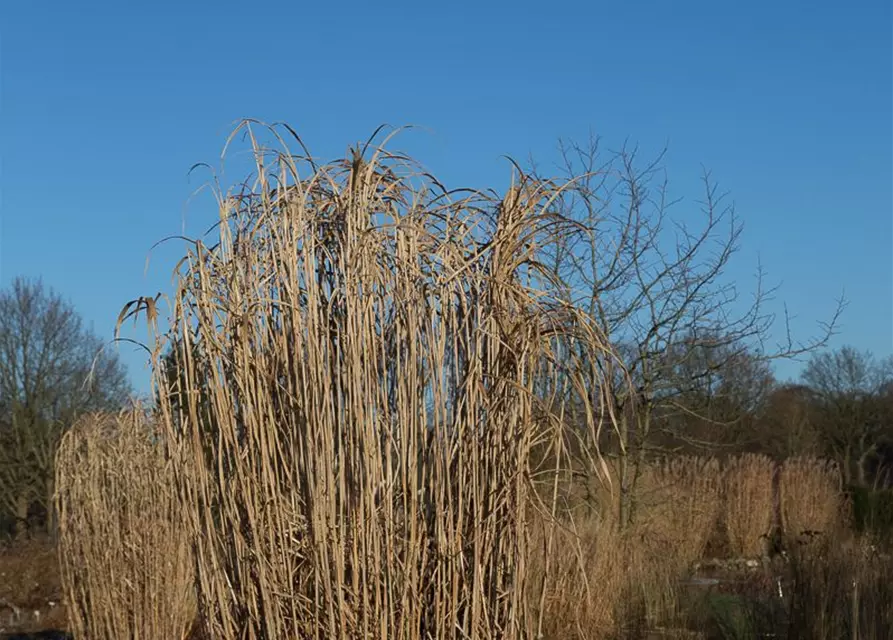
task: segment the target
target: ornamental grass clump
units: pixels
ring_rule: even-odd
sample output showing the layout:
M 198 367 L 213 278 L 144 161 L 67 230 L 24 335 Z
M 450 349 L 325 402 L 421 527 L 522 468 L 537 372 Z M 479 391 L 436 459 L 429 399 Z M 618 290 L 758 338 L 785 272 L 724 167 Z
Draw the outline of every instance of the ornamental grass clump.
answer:
M 154 383 L 166 438 L 171 442 L 184 523 L 195 544 L 199 604 L 211 638 L 528 638 L 543 622 L 528 602 L 531 509 L 551 512 L 531 491 L 530 451 L 549 451 L 561 458 L 561 403 L 575 394 L 585 408 L 584 428 L 594 434 L 609 420 L 596 363 L 613 357 L 607 342 L 582 313 L 554 297 L 550 276 L 537 259 L 545 245 L 577 229 L 551 210 L 560 186 L 517 172 L 503 197 L 473 192 L 449 192 L 406 157 L 370 143 L 332 164 L 320 165 L 306 155 L 293 155 L 273 128 L 274 150 L 263 144 L 253 123 L 241 125 L 256 163 L 254 177 L 235 191 L 218 191 L 219 219 L 212 241 L 192 241 L 176 272 L 168 329 L 157 337 Z M 121 316 L 145 312 L 151 324 L 158 322 L 157 299 L 138 299 Z M 563 354 L 587 353 L 587 370 L 571 356 L 557 357 L 560 342 Z M 545 399 L 536 389 L 565 389 Z M 560 376 L 562 384 L 542 384 Z

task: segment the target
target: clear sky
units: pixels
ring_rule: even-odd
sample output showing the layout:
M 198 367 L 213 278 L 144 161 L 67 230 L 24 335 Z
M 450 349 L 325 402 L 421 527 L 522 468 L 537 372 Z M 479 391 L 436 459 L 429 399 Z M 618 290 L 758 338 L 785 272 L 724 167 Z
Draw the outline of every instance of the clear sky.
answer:
M 427 129 L 403 134 L 396 146 L 410 151 L 450 186 L 504 187 L 510 170 L 502 155 L 553 161 L 557 137 L 583 139 L 591 129 L 616 148 L 628 137 L 648 152 L 670 144 L 666 163 L 674 193 L 694 206 L 702 164 L 731 195 L 746 226 L 731 278 L 750 278 L 759 257 L 796 319 L 794 328 L 804 335 L 829 314 L 842 290 L 850 303 L 834 345 L 849 343 L 885 356 L 893 351 L 893 30 L 890 1 L 866 0 L 850 4 L 820 1 L 504 2 L 201 2 L 197 1 L 113 2 L 4 2 L 0 14 L 0 148 L 2 163 L 2 225 L 0 239 L 0 286 L 17 275 L 38 276 L 67 296 L 99 334 L 110 337 L 118 311 L 127 299 L 169 290 L 175 247 L 156 254 L 145 273 L 147 251 L 155 241 L 182 229 L 185 201 L 200 182 L 186 174 L 195 162 L 217 163 L 224 139 L 239 117 L 288 122 L 299 131 L 315 155 L 331 160 L 382 124 L 417 124 Z M 140 391 L 149 387 L 143 355 L 125 346 L 121 349 Z M 202 229 L 216 214 L 206 203 L 188 208 L 188 228 Z M 781 377 L 796 375 L 796 364 L 779 367 Z

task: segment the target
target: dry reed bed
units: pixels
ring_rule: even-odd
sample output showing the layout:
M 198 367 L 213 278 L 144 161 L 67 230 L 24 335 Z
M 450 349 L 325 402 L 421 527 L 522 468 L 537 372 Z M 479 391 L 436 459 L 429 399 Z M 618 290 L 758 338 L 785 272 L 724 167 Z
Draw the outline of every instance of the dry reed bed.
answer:
M 547 638 L 608 638 L 638 618 L 655 625 L 672 619 L 678 607 L 677 581 L 701 553 L 720 504 L 718 498 L 720 479 L 728 489 L 732 477 L 745 497 L 739 505 L 751 504 L 755 510 L 766 510 L 765 486 L 772 483 L 766 459 L 750 456 L 730 459 L 721 471 L 716 461 L 690 457 L 656 461 L 643 468 L 636 521 L 622 532 L 616 525 L 616 508 L 603 512 L 579 502 L 553 519 L 540 510 L 531 511 L 527 517 L 526 601 L 538 623 L 537 633 Z M 110 638 L 132 631 L 137 623 L 167 633 L 186 633 L 195 612 L 194 602 L 156 596 L 170 592 L 156 586 L 170 574 L 160 573 L 159 556 L 169 559 L 185 551 L 177 506 L 172 501 L 170 469 L 156 446 L 147 446 L 149 429 L 139 413 L 115 417 L 101 416 L 85 421 L 68 436 L 61 455 L 63 482 L 60 486 L 61 523 L 68 598 L 77 604 L 72 614 L 73 627 L 82 631 L 79 637 Z M 798 568 L 810 567 L 810 584 L 823 585 L 822 569 L 815 564 L 816 553 L 798 554 Z M 124 502 L 91 501 L 92 509 L 85 509 L 77 496 L 104 496 Z M 183 571 L 177 574 L 180 588 L 188 590 L 194 575 Z M 126 506 L 140 501 L 152 501 L 137 510 L 139 520 L 120 516 L 134 512 Z M 114 541 L 111 546 L 95 544 L 97 530 L 103 531 L 103 539 Z M 609 487 L 602 487 L 601 498 L 614 503 Z M 133 554 L 138 549 L 170 550 L 163 553 Z M 823 600 L 797 606 L 831 607 Z M 737 513 L 726 502 L 727 522 Z M 294 549 L 306 551 L 306 543 L 296 539 Z M 191 567 L 187 558 L 180 557 L 177 567 Z M 822 592 L 810 592 L 809 598 L 822 598 Z M 814 469 L 826 466 L 798 461 Z M 123 460 L 138 463 L 125 468 Z M 127 473 L 139 474 L 139 483 Z
M 730 458 L 726 463 L 724 469 L 724 515 L 723 522 L 731 552 L 738 557 L 758 557 L 764 554 L 767 540 L 772 533 L 775 509 L 773 479 L 776 463 L 766 455 L 746 454 Z
M 649 535 L 664 541 L 674 561 L 679 563 L 679 570 L 686 569 L 700 558 L 715 527 L 720 508 L 721 478 L 719 462 L 715 459 L 693 456 L 678 456 L 660 460 L 645 467 L 641 482 L 643 495 L 637 508 L 643 512 L 639 517 L 640 526 L 646 527 Z
M 194 569 L 189 534 L 182 528 L 170 461 L 157 443 L 157 431 L 140 409 L 116 415 L 91 415 L 83 418 L 65 434 L 57 454 L 56 475 L 59 531 L 58 553 L 71 633 L 76 637 L 91 640 L 117 640 L 121 638 L 185 638 L 196 617 Z
M 180 266 L 167 341 L 159 337 L 155 380 L 166 436 L 177 445 L 176 472 L 187 529 L 196 542 L 198 590 L 209 633 L 213 638 L 526 638 L 542 626 L 542 611 L 527 606 L 531 450 L 544 442 L 561 458 L 557 398 L 545 399 L 552 412 L 538 410 L 533 390 L 539 378 L 562 374 L 562 385 L 585 393 L 587 429 L 596 434 L 607 414 L 600 405 L 598 360 L 613 357 L 605 341 L 580 313 L 548 297 L 550 279 L 534 260 L 544 243 L 575 230 L 548 210 L 558 187 L 520 174 L 501 200 L 480 194 L 450 195 L 406 158 L 377 147 L 325 166 L 263 145 L 246 124 L 258 175 L 237 194 L 219 194 L 221 224 L 215 244 L 194 243 Z M 555 356 L 557 339 L 593 357 L 586 372 Z M 173 371 L 160 366 L 165 344 L 174 348 Z M 134 308 L 155 314 L 154 305 L 142 300 Z
M 779 484 L 782 529 L 789 546 L 792 547 L 819 536 L 827 540 L 833 538 L 838 531 L 847 524 L 847 506 L 842 490 L 842 479 L 837 465 L 830 461 L 806 457 L 795 457 L 784 462 L 781 469 Z
M 548 522 L 542 521 L 533 525 L 531 534 L 530 573 L 532 578 L 531 601 L 537 603 L 542 595 L 543 626 L 540 630 L 543 638 L 607 638 L 614 633 L 621 621 L 623 600 L 629 591 L 631 564 L 625 548 L 624 538 L 612 523 L 603 521 L 592 513 L 579 518 L 571 518 L 560 527 L 550 529 Z
M 717 521 L 721 504 L 721 471 L 717 460 L 686 456 L 650 461 L 640 470 L 635 495 L 634 521 L 625 527 L 620 527 L 617 490 L 620 472 L 615 459 L 606 465 L 610 482 L 581 488 L 579 478 L 564 493 L 579 497 L 587 494 L 595 503 L 580 503 L 560 513 L 562 526 L 552 529 L 545 523 L 534 522 L 532 528 L 539 544 L 531 547 L 531 572 L 547 585 L 544 602 L 544 638 L 614 638 L 620 629 L 629 624 L 654 625 L 672 620 L 677 610 L 678 582 L 701 556 Z M 554 536 L 549 545 L 548 532 Z

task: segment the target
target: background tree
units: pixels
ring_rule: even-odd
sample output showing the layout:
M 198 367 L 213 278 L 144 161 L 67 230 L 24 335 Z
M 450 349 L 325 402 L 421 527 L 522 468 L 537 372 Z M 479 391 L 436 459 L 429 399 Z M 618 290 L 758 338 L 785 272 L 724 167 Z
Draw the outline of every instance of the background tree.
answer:
M 806 385 L 793 383 L 777 384 L 768 392 L 753 434 L 756 440 L 754 448 L 755 452 L 763 453 L 779 461 L 794 456 L 823 456 L 823 445 L 817 425 L 817 415 L 812 392 Z
M 672 426 L 678 436 L 680 408 L 704 425 L 718 421 L 701 410 L 716 403 L 684 407 L 679 398 L 693 398 L 737 378 L 743 361 L 754 378 L 752 388 L 764 387 L 768 372 L 767 363 L 779 358 L 791 358 L 823 346 L 833 331 L 841 305 L 816 338 L 803 342 L 794 341 L 789 332 L 781 343 L 769 347 L 775 317 L 766 308 L 774 290 L 765 288 L 761 270 L 757 271 L 751 299 L 745 299 L 726 271 L 739 246 L 742 225 L 708 173 L 703 176 L 703 196 L 697 210 L 677 217 L 661 167 L 662 154 L 652 161 L 642 162 L 636 149 L 604 154 L 596 137 L 582 145 L 561 143 L 562 171 L 567 178 L 576 178 L 555 206 L 586 230 L 543 256 L 563 283 L 566 302 L 583 308 L 624 355 L 624 376 L 608 374 L 606 378 L 619 381 L 612 393 L 619 420 L 614 446 L 619 458 L 620 488 L 620 521 L 626 523 L 632 516 L 633 488 L 645 458 L 652 451 L 663 428 Z M 737 419 L 728 402 L 720 419 L 724 424 Z M 611 370 L 613 363 L 603 362 L 598 367 Z M 749 400 L 734 410 L 740 412 L 748 406 Z M 623 378 L 632 379 L 632 388 Z
M 755 427 L 762 414 L 775 381 L 769 362 L 746 345 L 730 343 L 718 336 L 712 343 L 705 339 L 693 338 L 694 345 L 682 340 L 672 345 L 665 355 L 669 369 L 667 377 L 670 383 L 656 400 L 654 422 L 656 429 L 655 444 L 662 450 L 675 450 L 693 454 L 735 452 L 753 450 L 760 438 Z
M 128 399 L 130 388 L 126 372 L 115 353 L 103 348 L 103 341 L 87 328 L 71 304 L 53 290 L 45 288 L 42 282 L 17 278 L 0 295 L 0 506 L 7 520 L 13 519 L 17 533 L 23 533 L 32 513 L 46 524 L 52 503 L 55 451 L 62 432 L 83 412 L 119 409 Z
M 809 361 L 802 375 L 802 380 L 813 393 L 817 425 L 827 453 L 837 460 L 848 484 L 855 482 L 864 486 L 872 481 L 871 472 L 877 470 L 881 449 L 885 445 L 890 423 L 893 418 L 889 401 L 890 389 L 893 384 L 893 357 L 877 361 L 869 352 L 860 352 L 849 345 L 837 350 L 814 355 Z

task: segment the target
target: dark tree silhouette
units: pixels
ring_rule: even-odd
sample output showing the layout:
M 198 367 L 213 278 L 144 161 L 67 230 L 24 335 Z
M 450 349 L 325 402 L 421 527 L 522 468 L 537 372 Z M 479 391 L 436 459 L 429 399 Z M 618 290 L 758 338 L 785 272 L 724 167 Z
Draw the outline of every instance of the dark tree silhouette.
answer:
M 6 290 L 0 291 L 0 508 L 15 520 L 17 533 L 25 533 L 30 514 L 37 513 L 44 522 L 51 511 L 56 447 L 63 431 L 85 412 L 119 409 L 128 399 L 130 387 L 125 369 L 112 349 L 103 349 L 103 342 L 87 328 L 71 304 L 40 281 L 16 278 Z

